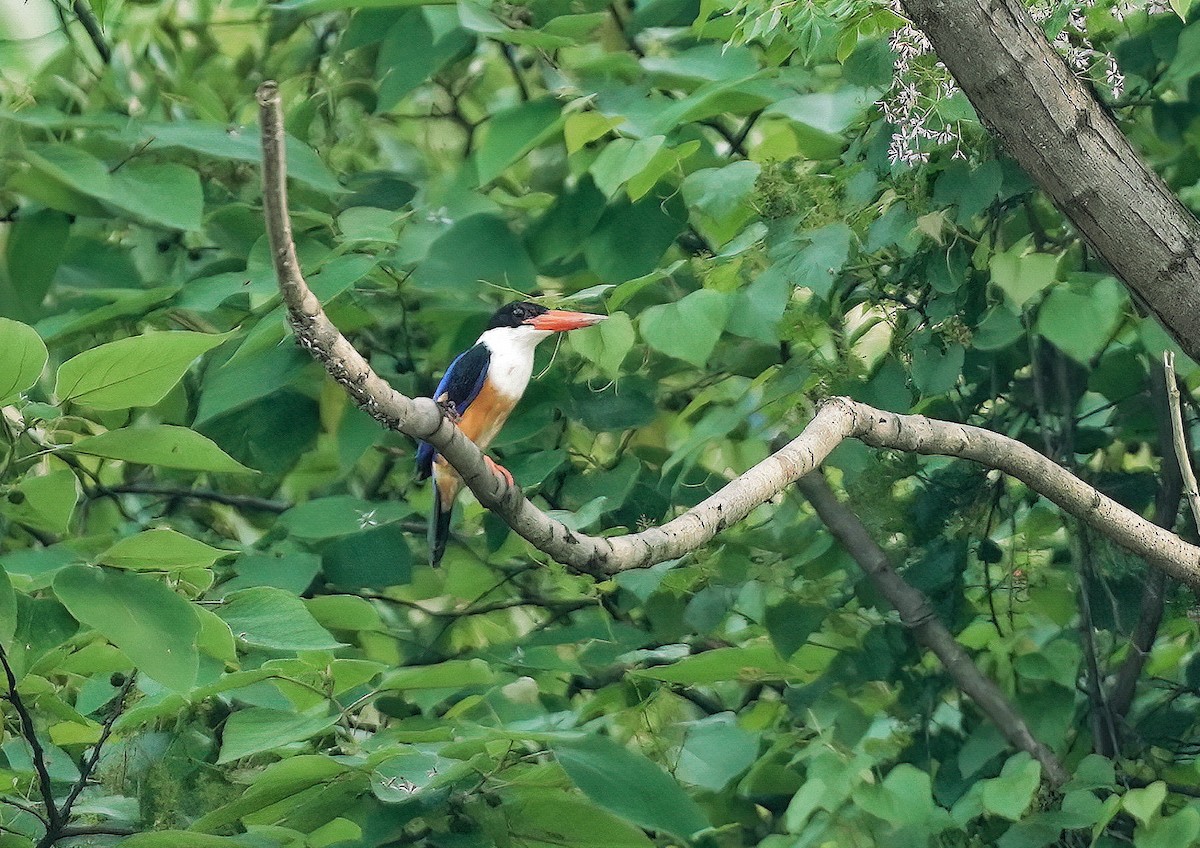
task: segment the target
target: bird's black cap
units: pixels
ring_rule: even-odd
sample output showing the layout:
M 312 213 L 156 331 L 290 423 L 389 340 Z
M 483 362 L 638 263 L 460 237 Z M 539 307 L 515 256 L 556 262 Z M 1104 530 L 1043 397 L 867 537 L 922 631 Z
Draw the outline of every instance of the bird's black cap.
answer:
M 506 327 L 519 327 L 530 319 L 550 311 L 545 307 L 531 302 L 514 302 L 505 305 L 495 312 L 488 324 L 487 329 L 492 329 Z

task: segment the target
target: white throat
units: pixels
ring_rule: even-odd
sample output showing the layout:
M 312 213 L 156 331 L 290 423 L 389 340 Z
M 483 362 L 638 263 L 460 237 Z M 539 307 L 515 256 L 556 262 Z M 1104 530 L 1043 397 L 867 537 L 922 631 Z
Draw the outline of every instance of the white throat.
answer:
M 491 356 L 488 377 L 496 391 L 515 400 L 521 397 L 526 389 L 532 373 L 535 349 L 540 342 L 552 335 L 550 331 L 535 329 L 531 326 L 493 328 L 486 331 L 477 340 L 489 349 Z

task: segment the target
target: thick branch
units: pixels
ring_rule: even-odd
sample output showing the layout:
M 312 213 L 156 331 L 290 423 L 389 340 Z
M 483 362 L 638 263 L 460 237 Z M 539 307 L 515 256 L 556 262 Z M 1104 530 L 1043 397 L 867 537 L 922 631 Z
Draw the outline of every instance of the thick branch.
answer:
M 902 0 L 905 10 L 925 34 L 980 116 L 1006 149 L 1053 200 L 1129 288 L 1139 295 L 1187 354 L 1200 360 L 1200 268 L 1200 225 L 1158 175 L 1148 168 L 1091 92 L 1050 45 L 1019 0 Z
M 852 436 L 874 447 L 965 458 L 1010 474 L 1113 541 L 1188 584 L 1200 589 L 1200 550 L 1108 498 L 1038 452 L 1014 440 L 976 427 L 881 411 L 843 397 L 824 401 L 811 422 L 796 439 L 740 476 L 700 504 L 659 527 L 617 537 L 593 537 L 572 531 L 534 506 L 521 492 L 487 467 L 479 450 L 430 399 L 409 399 L 382 380 L 334 326 L 303 279 L 296 256 L 287 213 L 282 115 L 277 87 L 268 82 L 259 88 L 264 152 L 264 207 L 278 281 L 299 344 L 309 350 L 362 409 L 389 428 L 429 442 L 457 470 L 476 497 L 533 545 L 565 565 L 599 577 L 676 558 L 695 550 L 818 466 L 841 441 Z
M 1023 718 L 1000 689 L 980 671 L 966 651 L 938 618 L 928 597 L 905 581 L 894 569 L 885 551 L 876 543 L 856 514 L 838 500 L 821 471 L 817 470 L 798 481 L 797 486 L 813 506 L 822 521 L 869 577 L 875 587 L 897 611 L 903 624 L 911 630 L 916 640 L 937 656 L 959 689 L 970 697 L 990 721 L 994 723 L 1013 747 L 1027 752 L 1042 764 L 1044 776 L 1057 788 L 1071 777 L 1055 754 L 1035 738 Z

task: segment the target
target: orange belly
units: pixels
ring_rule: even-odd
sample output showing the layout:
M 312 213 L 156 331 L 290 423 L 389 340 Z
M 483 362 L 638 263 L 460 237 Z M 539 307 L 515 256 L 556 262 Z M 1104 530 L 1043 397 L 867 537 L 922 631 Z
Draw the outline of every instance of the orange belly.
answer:
M 498 393 L 486 380 L 479 393 L 462 415 L 459 425 L 464 434 L 479 446 L 481 450 L 486 448 L 498 433 L 516 405 L 518 399 Z
M 485 449 L 499 432 L 516 405 L 517 399 L 497 392 L 486 380 L 483 387 L 461 416 L 458 426 L 481 450 Z M 449 508 L 462 486 L 461 478 L 439 454 L 435 457 L 436 477 L 435 481 L 443 508 Z

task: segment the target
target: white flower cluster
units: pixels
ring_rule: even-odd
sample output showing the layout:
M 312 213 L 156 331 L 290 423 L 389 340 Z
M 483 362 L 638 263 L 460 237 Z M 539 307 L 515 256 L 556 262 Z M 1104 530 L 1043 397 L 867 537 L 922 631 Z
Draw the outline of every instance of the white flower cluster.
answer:
M 1113 98 L 1119 98 L 1124 91 L 1125 79 L 1112 55 L 1095 49 L 1087 33 L 1087 20 L 1082 6 L 1076 6 L 1070 10 L 1064 26 L 1053 39 L 1052 44 L 1069 66 L 1077 75 L 1090 78 L 1098 71 L 1102 71 L 1104 80 Z M 1038 23 L 1045 21 L 1053 12 L 1053 3 L 1040 0 L 1028 10 L 1033 20 Z M 1121 4 L 1113 9 L 1114 16 L 1121 20 Z M 1096 0 L 1083 0 L 1084 6 L 1093 6 Z M 1153 4 L 1161 0 L 1151 0 Z
M 955 145 L 954 158 L 964 158 L 960 126 L 942 124 L 941 128 L 932 128 L 938 103 L 957 92 L 956 84 L 942 62 L 931 64 L 919 60 L 933 52 L 927 37 L 910 22 L 892 34 L 889 44 L 896 56 L 892 85 L 878 104 L 886 120 L 895 127 L 888 149 L 889 160 L 894 164 L 914 165 L 928 162 L 930 145 Z M 1112 55 L 1095 49 L 1087 33 L 1087 21 L 1084 8 L 1095 4 L 1096 0 L 1081 0 L 1081 4 L 1072 8 L 1063 27 L 1053 40 L 1053 45 L 1076 74 L 1090 78 L 1101 75 L 1113 98 L 1119 98 L 1124 91 L 1125 79 Z M 1171 10 L 1167 0 L 1117 0 L 1113 13 L 1119 20 L 1139 6 L 1152 15 Z M 1036 0 L 1028 11 L 1035 22 L 1042 23 L 1055 11 L 1056 0 Z M 888 0 L 889 9 L 902 18 L 906 17 L 898 0 Z
M 928 161 L 929 153 L 925 141 L 937 145 L 955 145 L 955 158 L 964 158 L 961 147 L 961 136 L 957 127 L 944 126 L 939 129 L 931 128 L 931 119 L 939 101 L 953 95 L 958 88 L 942 62 L 931 65 L 917 61 L 922 57 L 932 53 L 932 47 L 924 34 L 910 23 L 892 33 L 889 44 L 896 56 L 892 85 L 878 103 L 886 120 L 895 127 L 888 149 L 889 160 L 894 164 L 915 165 Z M 890 9 L 903 18 L 898 0 L 890 0 Z

